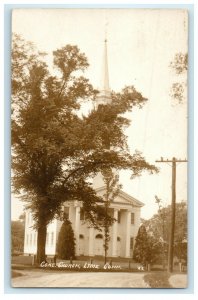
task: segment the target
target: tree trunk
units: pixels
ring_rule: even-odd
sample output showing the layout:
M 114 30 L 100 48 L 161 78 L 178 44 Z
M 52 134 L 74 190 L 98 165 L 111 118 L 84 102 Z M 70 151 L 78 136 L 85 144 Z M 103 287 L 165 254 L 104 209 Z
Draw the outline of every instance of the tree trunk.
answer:
M 44 261 L 46 261 L 45 246 L 46 242 L 47 226 L 46 224 L 41 224 L 43 225 L 40 225 L 38 229 L 37 246 L 37 263 L 39 264 L 43 262 Z

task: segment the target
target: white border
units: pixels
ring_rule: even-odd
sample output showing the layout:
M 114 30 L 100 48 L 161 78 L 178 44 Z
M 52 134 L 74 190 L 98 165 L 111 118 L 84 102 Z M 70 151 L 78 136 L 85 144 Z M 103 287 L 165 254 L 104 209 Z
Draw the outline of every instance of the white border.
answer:
M 1 61 L 0 76 L 2 84 L 0 90 L 0 132 L 1 142 L 4 138 L 4 121 L 3 117 L 4 113 L 4 91 L 3 86 L 4 70 L 3 66 L 4 48 L 3 49 L 4 41 L 4 4 L 80 4 L 78 5 L 89 4 L 97 5 L 106 4 L 122 5 L 127 4 L 143 4 L 147 5 L 152 4 L 194 4 L 195 8 L 195 28 L 194 26 L 195 48 L 194 52 L 195 58 L 195 72 L 194 74 L 195 82 L 197 81 L 197 54 L 198 49 L 197 44 L 198 29 L 197 22 L 197 13 L 198 11 L 197 0 L 191 1 L 158 1 L 146 1 L 148 0 L 140 1 L 121 1 L 107 1 L 103 0 L 97 1 L 69 1 L 65 0 L 56 2 L 48 0 L 38 1 L 11 1 L 0 1 L 0 53 Z M 87 294 L 58 294 L 58 297 L 63 298 L 63 297 L 72 298 L 93 299 L 91 298 L 97 299 L 105 297 L 119 299 L 123 296 L 127 299 L 135 298 L 136 299 L 141 299 L 145 297 L 147 299 L 167 299 L 175 299 L 176 294 L 155 294 L 126 294 L 122 295 L 118 290 L 118 294 L 96 294 L 92 295 L 90 290 Z M 198 225 L 197 222 L 198 200 L 197 185 L 195 180 L 195 193 L 194 200 L 195 198 L 194 208 L 195 214 L 194 237 L 195 246 L 194 250 L 195 255 L 194 260 L 195 275 L 194 280 L 194 294 L 179 294 L 178 296 L 182 299 L 198 299 L 198 281 L 197 272 L 198 268 L 197 259 L 198 248 L 197 243 L 197 229 Z M 0 272 L 0 291 L 1 299 L 7 298 L 22 299 L 28 297 L 24 294 L 4 294 L 3 273 L 4 275 L 3 250 L 3 231 L 0 238 L 2 238 L 0 250 L 0 268 L 3 268 Z M 0 197 L 0 210 L 1 214 L 0 219 L 0 227 L 2 231 L 4 227 L 3 212 L 3 198 L 4 174 L 3 170 L 4 160 L 4 149 L 1 143 L 0 152 Z M 194 175 L 197 179 L 197 153 L 198 149 L 197 116 L 197 101 L 198 101 L 196 84 L 195 83 L 194 123 L 194 154 L 195 156 L 194 161 L 195 171 Z M 42 294 L 42 299 L 54 299 L 55 294 Z M 35 294 L 28 294 L 29 299 L 33 298 Z M 37 293 L 35 296 L 40 296 Z

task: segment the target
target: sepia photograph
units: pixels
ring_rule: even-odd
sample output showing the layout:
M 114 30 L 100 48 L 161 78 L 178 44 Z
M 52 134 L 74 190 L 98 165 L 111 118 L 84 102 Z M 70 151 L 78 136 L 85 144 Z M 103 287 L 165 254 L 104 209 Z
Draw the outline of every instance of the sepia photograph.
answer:
M 187 175 L 188 159 L 187 155 L 188 141 L 188 9 L 100 8 L 18 8 L 12 10 L 11 61 L 11 245 L 11 287 L 17 288 L 97 288 L 184 289 L 188 287 L 188 190 Z

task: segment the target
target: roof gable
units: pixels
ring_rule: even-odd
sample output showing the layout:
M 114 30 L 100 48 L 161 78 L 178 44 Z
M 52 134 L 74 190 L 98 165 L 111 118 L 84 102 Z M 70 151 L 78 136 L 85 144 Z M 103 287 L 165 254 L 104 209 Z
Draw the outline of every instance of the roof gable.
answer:
M 129 204 L 135 207 L 140 207 L 144 206 L 144 203 L 129 195 L 125 192 L 121 190 L 120 190 L 118 194 L 113 201 L 115 203 L 122 203 Z M 104 194 L 101 192 L 105 192 L 106 187 L 104 186 L 101 187 L 96 189 L 96 192 L 99 194 Z

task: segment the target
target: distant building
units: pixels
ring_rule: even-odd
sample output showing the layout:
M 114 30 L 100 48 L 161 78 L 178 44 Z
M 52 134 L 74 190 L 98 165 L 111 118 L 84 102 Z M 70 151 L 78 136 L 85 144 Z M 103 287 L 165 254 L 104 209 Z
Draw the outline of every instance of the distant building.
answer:
M 108 253 L 108 257 L 132 257 L 132 253 L 136 236 L 140 225 L 140 214 L 141 208 L 144 204 L 126 193 L 120 190 L 113 202 L 110 203 L 109 212 L 117 221 L 113 223 L 110 229 L 110 237 Z M 87 256 L 104 256 L 104 233 L 92 228 L 88 228 L 82 208 L 82 204 L 78 201 L 72 201 L 70 202 L 65 202 L 63 208 L 69 219 L 71 221 L 75 236 L 76 248 L 76 256 L 84 255 Z M 33 224 L 31 213 L 26 211 L 25 231 L 24 254 L 36 254 L 37 246 L 37 232 L 32 228 Z M 56 247 L 58 236 L 62 223 L 60 220 L 55 219 L 47 226 L 46 249 L 46 255 L 56 255 Z M 107 55 L 107 40 L 105 40 L 104 55 L 104 62 L 103 81 L 100 94 L 97 98 L 96 106 L 102 104 L 104 105 L 111 102 L 109 83 Z M 94 179 L 93 186 L 99 196 L 103 196 L 105 193 L 105 187 L 102 175 L 99 173 Z

